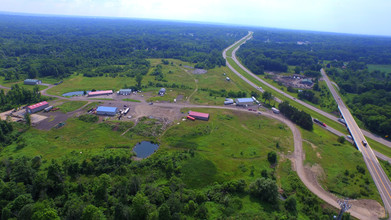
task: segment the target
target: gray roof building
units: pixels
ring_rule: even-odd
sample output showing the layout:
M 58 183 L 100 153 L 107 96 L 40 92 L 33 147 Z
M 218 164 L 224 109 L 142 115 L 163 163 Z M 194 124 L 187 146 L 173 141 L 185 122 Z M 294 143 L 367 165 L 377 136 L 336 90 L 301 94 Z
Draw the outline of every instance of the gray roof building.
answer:
M 40 84 L 43 82 L 41 80 L 35 79 L 25 79 L 24 82 L 25 85 L 35 85 Z

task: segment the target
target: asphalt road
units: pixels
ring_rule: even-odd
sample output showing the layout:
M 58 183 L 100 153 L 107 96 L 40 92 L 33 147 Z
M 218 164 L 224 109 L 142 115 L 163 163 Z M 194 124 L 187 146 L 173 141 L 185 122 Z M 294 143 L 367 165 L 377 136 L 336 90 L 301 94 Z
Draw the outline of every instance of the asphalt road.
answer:
M 304 153 L 302 147 L 302 141 L 300 132 L 296 133 L 294 129 L 291 128 L 292 132 L 294 132 L 295 152 L 295 166 L 299 177 L 309 190 L 315 194 L 323 200 L 333 206 L 339 208 L 336 197 L 330 193 L 321 188 L 320 186 L 312 184 L 309 180 L 305 173 L 305 168 L 304 170 L 303 163 Z M 240 46 L 233 51 L 232 58 L 237 65 L 249 74 L 259 81 L 268 86 L 277 92 L 323 115 L 334 120 L 338 121 L 338 118 L 328 113 L 322 111 L 300 100 L 295 99 L 290 95 L 282 91 L 258 77 L 242 65 L 237 59 L 235 55 Z M 376 217 L 367 212 L 363 211 L 363 209 L 359 207 L 353 206 L 349 211 L 351 215 L 357 218 L 362 219 L 377 219 Z M 250 33 L 223 51 L 223 58 L 228 59 L 226 54 L 228 50 L 235 46 L 243 40 L 247 40 L 251 39 L 253 32 L 248 32 Z M 258 89 L 259 87 L 253 83 L 243 76 L 236 70 L 226 61 L 227 66 L 237 75 L 242 79 L 255 88 Z M 378 172 L 382 171 L 383 174 L 381 179 L 389 182 L 387 177 L 384 173 L 379 164 L 372 150 L 370 151 L 373 156 L 370 161 L 376 160 L 378 165 L 377 167 Z M 338 134 L 342 133 L 332 128 L 328 127 L 328 130 L 332 132 Z M 385 203 L 386 209 L 389 213 L 389 203 L 387 200 Z M 375 181 L 377 188 L 379 184 Z M 391 143 L 388 142 L 389 146 L 391 147 Z M 240 44 L 243 44 L 247 41 L 244 41 Z M 372 177 L 373 177 L 371 170 L 369 167 Z M 381 198 L 385 197 L 384 193 Z M 365 160 L 366 163 L 369 160 Z M 389 194 L 387 198 L 390 198 Z
M 391 211 L 391 183 L 388 177 L 383 170 L 381 166 L 374 153 L 368 144 L 364 145 L 363 141 L 367 142 L 364 136 L 347 107 L 346 106 L 339 96 L 325 72 L 324 69 L 321 69 L 321 73 L 339 107 L 340 111 L 343 116 L 353 138 L 356 145 L 363 155 L 364 160 L 382 198 L 386 210 L 390 215 Z
M 257 80 L 266 85 L 272 89 L 288 98 L 292 101 L 294 101 L 328 118 L 338 122 L 338 118 L 335 116 L 329 113 L 323 111 L 311 105 L 300 100 L 296 99 L 292 96 L 277 88 L 265 81 L 260 78 L 245 67 L 238 61 L 236 56 L 236 52 L 240 47 L 239 45 L 233 52 L 231 57 L 237 65 L 247 73 L 253 77 Z M 387 140 L 386 140 L 379 136 L 371 133 L 365 130 L 361 130 L 362 133 L 366 136 L 378 142 L 391 148 L 391 142 Z M 243 44 L 248 40 L 251 39 L 252 35 L 253 32 L 248 32 L 250 33 L 223 51 L 223 56 L 226 60 L 227 55 L 226 54 L 227 50 L 228 50 L 235 46 L 242 40 L 247 39 L 241 44 Z M 240 75 L 227 61 L 227 65 L 235 74 Z M 245 81 L 247 82 L 251 82 L 250 86 L 251 85 L 255 87 L 255 88 L 259 88 L 250 81 L 246 79 Z M 276 99 L 277 102 L 280 102 L 280 100 Z M 245 78 L 242 75 L 241 79 Z

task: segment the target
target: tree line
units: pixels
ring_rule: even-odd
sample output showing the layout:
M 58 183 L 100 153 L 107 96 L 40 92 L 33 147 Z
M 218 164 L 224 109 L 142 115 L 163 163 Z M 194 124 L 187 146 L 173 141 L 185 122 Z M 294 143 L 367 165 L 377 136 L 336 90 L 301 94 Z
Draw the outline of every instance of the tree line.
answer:
M 307 113 L 303 111 L 301 111 L 294 107 L 288 104 L 290 103 L 285 101 L 281 103 L 280 102 L 279 107 L 280 113 L 287 117 L 289 119 L 293 122 L 297 124 L 301 127 L 307 130 L 313 130 L 313 126 L 312 117 Z
M 28 104 L 33 104 L 47 99 L 43 98 L 45 97 L 42 97 L 39 91 L 39 87 L 38 86 L 34 86 L 33 90 L 29 90 L 19 86 L 18 84 L 14 84 L 16 85 L 12 85 L 11 90 L 7 91 L 7 94 L 2 88 L 0 91 L 0 111 L 5 111 L 13 109 L 13 108 Z

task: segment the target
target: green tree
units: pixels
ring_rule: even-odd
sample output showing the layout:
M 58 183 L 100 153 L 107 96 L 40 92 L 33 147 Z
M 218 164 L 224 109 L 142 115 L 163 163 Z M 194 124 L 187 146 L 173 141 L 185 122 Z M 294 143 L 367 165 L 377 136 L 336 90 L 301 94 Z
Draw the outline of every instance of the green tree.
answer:
M 24 117 L 25 121 L 28 126 L 31 126 L 31 118 L 29 113 L 25 113 Z
M 161 205 L 159 209 L 159 220 L 170 220 L 171 218 L 170 209 L 165 203 Z
M 268 153 L 268 160 L 271 165 L 272 163 L 272 165 L 277 163 L 277 155 L 275 151 L 272 151 Z
M 342 144 L 345 142 L 345 137 L 343 136 L 339 136 L 341 137 L 338 137 L 337 141 Z
M 291 213 L 294 214 L 298 213 L 297 212 L 297 202 L 295 197 L 294 196 L 290 196 L 285 200 L 284 205 L 285 209 Z
M 140 89 L 141 89 L 141 84 L 143 77 L 141 74 L 139 74 L 135 77 L 137 78 L 135 79 L 137 84 L 137 88 Z
M 257 180 L 249 185 L 249 190 L 251 195 L 256 197 L 263 201 L 268 202 L 272 204 L 276 204 L 278 200 L 278 189 L 276 184 L 274 180 L 262 178 L 258 178 Z
M 264 102 L 265 104 L 267 99 L 269 101 L 269 105 L 272 98 L 272 93 L 267 91 L 265 91 L 262 95 L 263 100 L 264 98 Z
M 84 208 L 83 213 L 81 217 L 81 220 L 105 220 L 106 218 L 102 211 L 100 209 L 93 205 L 89 205 Z
M 135 219 L 141 219 L 139 220 L 147 219 L 149 212 L 150 208 L 150 204 L 148 198 L 143 193 L 139 192 L 135 195 L 135 196 L 132 201 L 132 217 Z

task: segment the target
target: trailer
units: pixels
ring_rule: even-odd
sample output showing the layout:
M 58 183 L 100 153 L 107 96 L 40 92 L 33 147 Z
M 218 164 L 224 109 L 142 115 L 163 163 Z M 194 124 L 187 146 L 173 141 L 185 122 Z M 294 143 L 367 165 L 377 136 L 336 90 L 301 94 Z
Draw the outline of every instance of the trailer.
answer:
M 188 115 L 187 118 L 188 119 L 194 121 L 195 121 L 195 118 Z
M 124 113 L 125 115 L 129 112 L 129 108 L 127 108 L 123 111 L 123 115 Z

